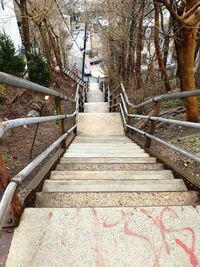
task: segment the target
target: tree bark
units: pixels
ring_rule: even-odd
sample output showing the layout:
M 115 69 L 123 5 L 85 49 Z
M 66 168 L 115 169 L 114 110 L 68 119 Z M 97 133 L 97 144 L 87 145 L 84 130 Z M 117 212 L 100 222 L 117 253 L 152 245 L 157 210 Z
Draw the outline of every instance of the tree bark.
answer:
M 142 49 L 143 43 L 142 45 L 143 37 L 143 32 L 144 34 L 143 26 L 144 12 L 146 1 L 147 0 L 142 0 L 139 13 L 139 19 L 137 35 L 136 53 L 136 59 L 135 72 L 136 84 L 136 88 L 139 89 L 141 88 L 141 69 L 142 53 Z
M 59 51 L 57 49 L 57 45 L 55 39 L 54 41 L 54 37 L 52 31 L 50 27 L 50 25 L 48 25 L 48 23 L 46 19 L 45 18 L 44 23 L 45 27 L 49 36 L 50 41 L 53 49 L 57 64 L 59 67 L 61 71 L 62 69 L 62 62 L 61 60 Z
M 39 25 L 38 23 L 38 27 L 42 41 L 44 50 L 48 65 L 51 66 L 51 51 L 50 46 L 48 42 L 45 29 L 44 30 L 43 26 L 41 22 Z
M 179 30 L 179 38 L 182 38 L 181 43 L 180 41 L 177 45 L 178 60 L 179 70 L 179 74 L 181 91 L 188 91 L 196 89 L 194 73 L 194 60 L 196 44 L 196 31 L 195 27 L 190 29 L 184 27 Z M 198 98 L 196 97 L 190 97 L 184 100 L 186 106 L 187 116 L 188 121 L 197 122 L 199 121 L 198 102 Z
M 196 89 L 195 82 L 194 67 L 194 63 L 196 44 L 196 31 L 197 26 L 200 21 L 200 5 L 198 0 L 190 0 L 182 1 L 179 7 L 176 5 L 172 5 L 171 2 L 164 0 L 156 0 L 159 2 L 164 4 L 171 14 L 173 18 L 175 27 L 177 28 L 173 31 L 176 33 L 175 40 L 175 44 L 177 53 L 178 69 L 178 74 L 180 79 L 180 83 L 181 91 L 188 91 Z M 187 120 L 194 122 L 199 122 L 198 97 L 188 97 L 185 101 L 187 116 Z
M 28 61 L 30 60 L 31 54 L 31 46 L 30 35 L 29 22 L 27 12 L 27 4 L 26 0 L 20 0 L 20 7 L 22 22 L 22 27 L 24 43 L 25 48 L 25 52 L 27 60 Z

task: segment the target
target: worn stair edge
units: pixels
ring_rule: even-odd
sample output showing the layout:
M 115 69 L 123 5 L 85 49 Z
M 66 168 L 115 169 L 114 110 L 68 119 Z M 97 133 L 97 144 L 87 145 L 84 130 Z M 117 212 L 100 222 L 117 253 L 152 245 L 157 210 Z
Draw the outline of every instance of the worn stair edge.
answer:
M 43 192 L 114 192 L 120 192 L 124 191 L 129 192 L 136 192 L 141 191 L 139 192 L 160 191 L 188 191 L 184 183 L 181 179 L 175 179 L 173 180 L 83 180 L 45 180 L 43 188 Z
M 110 149 L 115 148 L 133 149 L 138 148 L 143 149 L 139 146 L 134 144 L 128 143 L 124 144 L 114 143 L 109 144 L 107 143 L 95 143 L 97 144 L 93 143 L 92 144 L 90 143 L 85 143 L 81 144 L 77 143 L 72 143 L 70 147 L 73 148 L 98 148 L 103 149 L 112 148 Z
M 171 171 L 167 170 L 163 170 L 161 171 L 110 171 L 83 171 L 79 172 L 67 171 L 62 172 L 56 171 L 52 171 L 51 174 L 50 179 L 55 180 L 53 179 L 60 180 L 93 180 L 91 179 L 98 180 L 106 179 L 127 180 L 131 180 L 131 179 L 135 180 L 144 179 L 142 180 L 151 179 L 157 180 L 158 179 L 168 179 L 166 180 L 174 179 L 174 177 Z
M 138 164 L 145 163 L 149 164 L 153 163 L 156 163 L 156 158 L 152 157 L 145 157 L 147 158 L 139 157 L 127 157 L 123 158 L 117 157 L 108 157 L 110 158 L 104 157 L 93 157 L 89 156 L 91 157 L 71 157 L 69 158 L 65 157 L 61 158 L 60 163 L 64 163 L 62 164 L 69 163 L 101 163 L 110 164 L 117 163 L 121 164 L 128 163 L 140 163 Z
M 194 191 L 186 192 L 121 192 L 97 193 L 91 192 L 77 193 L 61 193 L 43 192 L 37 193 L 36 198 L 36 207 L 53 208 L 65 208 L 82 207 L 80 208 L 89 207 L 128 207 L 161 206 L 170 206 L 175 205 L 179 206 L 186 205 L 195 205 L 199 204 L 198 194 Z
M 134 143 L 130 142 L 132 141 L 126 140 L 117 140 L 109 139 L 105 140 L 99 139 L 82 139 L 76 140 L 76 138 L 73 142 L 73 144 L 103 144 L 101 145 L 108 144 L 134 144 Z
M 75 170 L 79 171 L 86 170 L 94 171 L 111 170 L 129 170 L 135 171 L 144 170 L 163 170 L 163 164 L 154 163 L 144 164 L 144 162 L 142 163 L 90 163 L 92 162 L 88 163 L 86 162 L 84 163 L 65 163 L 59 164 L 56 166 L 56 170 L 62 170 L 60 171 L 71 170 Z
M 93 157 L 97 157 L 95 158 L 101 157 L 105 158 L 106 157 L 117 158 L 121 157 L 122 158 L 130 157 L 135 158 L 141 157 L 142 158 L 150 158 L 150 156 L 149 154 L 141 153 L 137 153 L 131 154 L 130 152 L 128 156 L 128 154 L 120 154 L 114 153 L 110 154 L 105 152 L 106 153 L 94 153 L 90 152 L 92 153 L 65 153 L 63 157 L 65 158 L 78 157 L 78 158 L 81 157 L 86 157 L 84 158 Z
M 98 153 L 98 152 L 102 153 L 103 152 L 108 151 L 108 153 L 126 153 L 124 152 L 130 153 L 128 152 L 132 153 L 136 152 L 137 153 L 142 152 L 140 153 L 145 153 L 144 149 L 143 149 L 139 147 L 115 147 L 117 146 L 110 147 L 106 147 L 98 146 L 100 147 L 90 146 L 92 147 L 88 146 L 70 146 L 71 147 L 66 150 L 69 152 L 85 152 L 83 153 L 90 152 L 94 152 Z

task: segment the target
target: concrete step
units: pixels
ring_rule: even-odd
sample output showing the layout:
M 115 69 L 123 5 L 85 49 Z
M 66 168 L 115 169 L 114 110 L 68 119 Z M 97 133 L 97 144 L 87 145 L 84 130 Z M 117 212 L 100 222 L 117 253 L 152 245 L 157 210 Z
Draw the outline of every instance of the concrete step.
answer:
M 145 152 L 144 149 L 139 148 L 141 147 L 134 147 L 112 146 L 111 147 L 105 146 L 106 147 L 100 146 L 95 147 L 97 146 L 91 147 L 93 146 L 87 147 L 89 146 L 72 146 L 72 145 L 66 150 L 69 152 L 77 152 L 81 151 L 86 152 L 101 152 L 108 151 L 109 153 L 112 152 L 128 152 L 126 153 L 131 152 L 131 153 L 136 151 L 137 152 Z
M 109 139 L 116 140 L 128 140 L 132 142 L 130 138 L 129 138 L 123 134 L 121 135 L 116 135 L 104 136 L 100 135 L 94 136 L 90 135 L 86 136 L 82 135 L 77 135 L 75 140 L 93 139 L 95 140 L 98 139 L 105 140 Z M 115 113 L 113 114 L 117 114 L 119 113 Z M 109 113 L 112 114 L 114 113 Z
M 174 206 L 167 208 L 165 205 L 160 207 L 106 208 L 84 208 L 80 209 L 74 208 L 29 208 L 25 209 L 20 225 L 16 228 L 7 260 L 6 267 L 53 267 L 57 266 L 61 267 L 72 266 L 114 266 L 139 267 L 143 266 L 148 267 L 156 266 L 179 267 L 199 266 L 200 258 L 200 206 Z
M 55 171 L 51 172 L 51 174 L 50 179 L 65 180 L 95 180 L 107 179 L 116 180 L 138 180 L 142 179 L 144 180 L 151 179 L 155 180 L 160 179 L 173 179 L 174 177 L 171 171 L 165 170 L 161 170 L 163 171 L 80 171 L 75 171 L 77 172 L 71 171 L 67 171 L 63 172 Z
M 69 149 L 73 148 L 78 149 L 110 149 L 141 149 L 141 147 L 133 143 L 126 143 L 122 144 L 118 143 L 109 143 L 111 144 L 105 143 L 84 143 L 78 144 L 80 143 L 74 143 L 74 142 L 70 145 Z
M 195 191 L 185 192 L 114 192 L 104 193 L 100 192 L 96 193 L 92 192 L 86 193 L 59 193 L 45 192 L 37 193 L 36 200 L 36 207 L 54 208 L 81 207 L 125 207 L 156 206 L 160 206 L 164 205 L 168 206 L 175 205 L 193 205 L 199 204 L 198 196 Z
M 111 144 L 132 144 L 137 145 L 134 142 L 124 135 L 124 136 L 105 136 L 95 136 L 81 135 L 77 135 L 73 142 L 73 144 L 89 144 L 93 143 L 100 144 L 98 143 Z
M 84 112 L 87 113 L 105 113 L 109 112 L 109 106 L 107 102 L 97 102 L 95 103 L 85 103 L 85 108 Z
M 93 144 L 95 145 L 102 144 L 102 146 L 108 144 L 116 144 L 123 145 L 134 144 L 131 140 L 127 139 L 119 139 L 117 140 L 112 138 L 108 139 L 109 138 L 105 139 L 93 139 L 89 138 L 85 139 L 78 139 L 76 138 L 73 142 L 73 144 L 78 144 L 76 145 L 81 144 L 81 145 L 84 144 Z
M 83 180 L 45 180 L 43 188 L 43 192 L 124 192 L 122 191 L 131 192 L 136 192 L 163 191 L 167 192 L 168 191 L 188 191 L 184 183 L 181 179 L 171 180 Z
M 100 91 L 92 91 L 94 92 L 89 91 L 87 95 L 87 101 L 90 102 L 104 102 L 104 96 L 102 92 Z
M 132 164 L 139 163 L 148 164 L 152 163 L 156 163 L 156 158 L 152 157 L 147 157 L 143 158 L 137 157 L 139 158 L 129 157 L 122 158 L 112 157 L 90 157 L 72 157 L 68 158 L 65 157 L 61 158 L 60 163 L 64 164 L 67 163 L 78 163 L 76 164 L 83 163 L 90 163 L 88 164 L 97 163 L 111 164 L 115 163 L 113 164 L 134 163 Z
M 86 152 L 82 151 L 75 153 L 77 152 L 72 153 L 67 151 L 64 155 L 63 157 L 65 158 L 78 157 L 100 157 L 106 158 L 104 157 L 110 157 L 114 158 L 115 157 L 120 158 L 129 157 L 127 158 L 134 157 L 132 158 L 137 157 L 135 158 L 141 157 L 143 158 L 148 157 L 146 158 L 150 157 L 149 154 L 142 152 L 137 152 L 139 151 L 134 152 L 130 153 L 132 152 L 126 153 L 125 151 L 123 154 L 119 152 L 101 152 L 103 153 L 99 152 L 98 153 L 94 151 Z
M 124 134 L 124 130 L 122 122 L 120 113 L 80 113 L 78 117 L 78 134 L 81 135 L 86 135 L 101 136 L 122 135 Z
M 80 171 L 128 171 L 139 171 L 144 170 L 142 171 L 149 170 L 163 170 L 163 164 L 153 163 L 146 164 L 142 163 L 95 163 L 89 162 L 91 163 L 85 162 L 87 163 L 61 163 L 56 166 L 56 170 L 61 171 L 75 171 L 73 170 Z M 142 157 L 141 160 L 143 160 Z M 151 158 L 146 158 L 149 159 Z

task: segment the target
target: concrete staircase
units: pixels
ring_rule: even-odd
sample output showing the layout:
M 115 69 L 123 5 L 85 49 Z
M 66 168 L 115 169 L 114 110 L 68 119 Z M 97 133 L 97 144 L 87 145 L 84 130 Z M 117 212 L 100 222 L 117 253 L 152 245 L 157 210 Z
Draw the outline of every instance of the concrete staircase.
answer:
M 121 119 L 119 114 L 108 113 L 108 104 L 103 102 L 103 95 L 99 90 L 97 84 L 91 84 L 88 98 L 90 102 L 85 105 L 86 114 L 79 114 L 78 123 L 78 135 L 65 153 L 57 167 L 51 174 L 50 179 L 45 181 L 42 192 L 37 194 L 36 208 L 26 208 L 19 226 L 15 231 L 6 267 L 55 267 L 59 266 L 64 267 L 68 266 L 105 267 L 124 266 L 129 267 L 159 267 L 176 267 L 200 266 L 200 208 L 195 205 L 199 199 L 195 191 L 188 191 L 182 179 L 175 179 L 171 171 L 165 170 L 162 164 L 156 162 L 155 158 L 151 157 L 142 149 L 125 136 Z

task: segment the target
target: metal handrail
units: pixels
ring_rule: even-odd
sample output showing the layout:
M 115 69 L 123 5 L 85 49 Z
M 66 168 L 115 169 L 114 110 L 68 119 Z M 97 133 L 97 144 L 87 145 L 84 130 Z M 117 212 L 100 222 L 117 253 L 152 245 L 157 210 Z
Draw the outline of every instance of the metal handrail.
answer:
M 9 120 L 1 123 L 0 126 L 0 138 L 2 138 L 6 132 L 10 129 L 20 127 L 26 125 L 30 125 L 40 123 L 50 122 L 73 117 L 76 115 L 76 111 L 72 112 L 74 113 L 69 114 L 53 116 L 48 116 L 32 118 L 24 118 Z
M 164 118 L 152 116 L 139 115 L 133 114 L 127 114 L 128 117 L 143 119 L 151 120 L 153 121 L 162 122 L 170 124 L 172 124 L 180 126 L 190 127 L 198 129 L 200 129 L 200 123 L 189 122 L 185 121 L 175 120 Z
M 150 104 L 164 100 L 166 100 L 177 99 L 177 98 L 181 99 L 194 96 L 200 96 L 200 89 L 197 89 L 183 92 L 173 93 L 164 94 L 159 96 L 157 96 L 142 102 L 142 103 L 136 105 L 130 102 L 129 98 L 127 94 L 124 86 L 122 82 L 121 84 L 117 86 L 117 87 L 112 93 L 112 94 L 121 89 L 122 92 L 124 96 L 124 98 L 127 104 L 131 107 L 135 109 L 142 107 L 148 104 Z M 111 102 L 113 99 L 112 97 Z
M 12 75 L 6 73 L 0 72 L 0 83 L 2 83 L 10 86 L 17 87 L 33 91 L 37 92 L 50 96 L 57 97 L 62 100 L 73 102 L 75 102 L 75 100 L 60 93 L 54 90 L 37 84 L 21 78 L 16 77 Z
M 74 80 L 78 82 L 76 83 L 78 83 L 83 86 L 84 86 L 84 81 L 81 79 L 83 78 L 81 78 L 71 71 L 67 66 L 68 65 L 65 65 L 64 72 L 64 73 Z
M 198 163 L 200 163 L 200 157 L 194 156 L 194 155 L 190 153 L 185 150 L 175 146 L 159 138 L 154 136 L 139 129 L 130 125 L 126 124 L 126 127 L 131 129 L 143 135 L 144 136 L 149 138 L 170 148 L 191 159 Z
M 36 168 L 50 155 L 55 148 L 59 146 L 62 141 L 71 133 L 77 128 L 77 125 L 75 125 L 58 139 L 34 160 L 29 164 L 15 176 L 11 179 L 3 195 L 2 199 L 0 203 L 0 229 L 2 228 L 4 221 L 11 203 L 14 194 L 19 184 Z
M 127 95 L 125 91 L 125 90 L 124 86 L 121 94 L 120 92 L 120 96 L 121 102 L 119 102 L 114 105 L 110 106 L 110 108 L 119 105 L 125 130 L 128 128 L 133 130 L 138 133 L 165 146 L 174 150 L 198 163 L 200 163 L 200 157 L 198 157 L 192 154 L 181 148 L 171 144 L 151 134 L 141 130 L 133 126 L 131 126 L 127 121 L 129 117 L 134 118 L 145 119 L 151 121 L 157 121 L 186 127 L 190 127 L 198 129 L 200 129 L 200 123 L 196 123 L 184 121 L 167 119 L 168 118 L 163 118 L 155 116 L 149 116 L 133 114 L 129 114 L 127 110 L 126 103 L 129 104 L 127 100 Z M 142 105 L 160 101 L 162 100 L 178 98 L 183 98 L 191 96 L 199 96 L 200 94 L 200 90 L 197 90 L 193 92 L 187 92 L 168 94 L 156 97 L 146 101 L 141 104 L 137 105 L 137 107 L 141 107 Z
M 54 90 L 45 87 L 11 75 L 4 73 L 0 72 L 0 82 L 11 86 L 18 87 L 37 92 L 54 97 L 56 106 L 57 116 L 48 116 L 33 118 L 22 118 L 6 121 L 0 124 L 0 138 L 4 137 L 3 136 L 9 129 L 19 127 L 25 125 L 54 121 L 58 120 L 60 121 L 61 137 L 50 146 L 34 160 L 15 176 L 10 180 L 8 185 L 5 190 L 3 197 L 0 203 L 0 230 L 2 226 L 13 197 L 18 185 L 37 167 L 42 163 L 47 156 L 66 139 L 67 136 L 77 129 L 77 124 L 75 124 L 71 129 L 64 133 L 64 119 L 67 118 L 77 117 L 80 110 L 84 108 L 85 99 L 84 94 L 86 94 L 86 87 L 85 83 L 80 84 L 78 81 L 78 83 L 74 99 L 70 98 L 59 93 Z M 61 114 L 61 100 L 69 101 L 75 104 L 75 109 L 73 113 L 69 114 Z M 82 89 L 82 93 L 80 86 L 83 85 Z
M 127 108 L 126 106 L 126 102 L 124 98 L 124 94 L 120 94 L 121 102 L 114 105 L 119 105 L 125 130 L 127 128 L 131 129 L 140 134 L 141 134 L 146 137 L 157 142 L 170 148 L 191 159 L 198 163 L 200 163 L 200 157 L 198 157 L 194 155 L 179 147 L 177 147 L 159 138 L 130 125 L 126 122 L 128 117 L 135 118 L 143 119 L 147 119 L 151 121 L 158 121 L 166 123 L 173 124 L 181 126 L 190 127 L 198 129 L 200 129 L 200 123 L 189 122 L 185 121 L 174 120 L 163 118 L 153 116 L 149 116 L 133 114 L 128 114 Z M 177 94 L 173 94 L 173 97 L 176 98 L 178 97 Z M 184 94 L 184 98 L 185 96 L 187 94 Z M 163 95 L 164 97 L 167 95 Z

